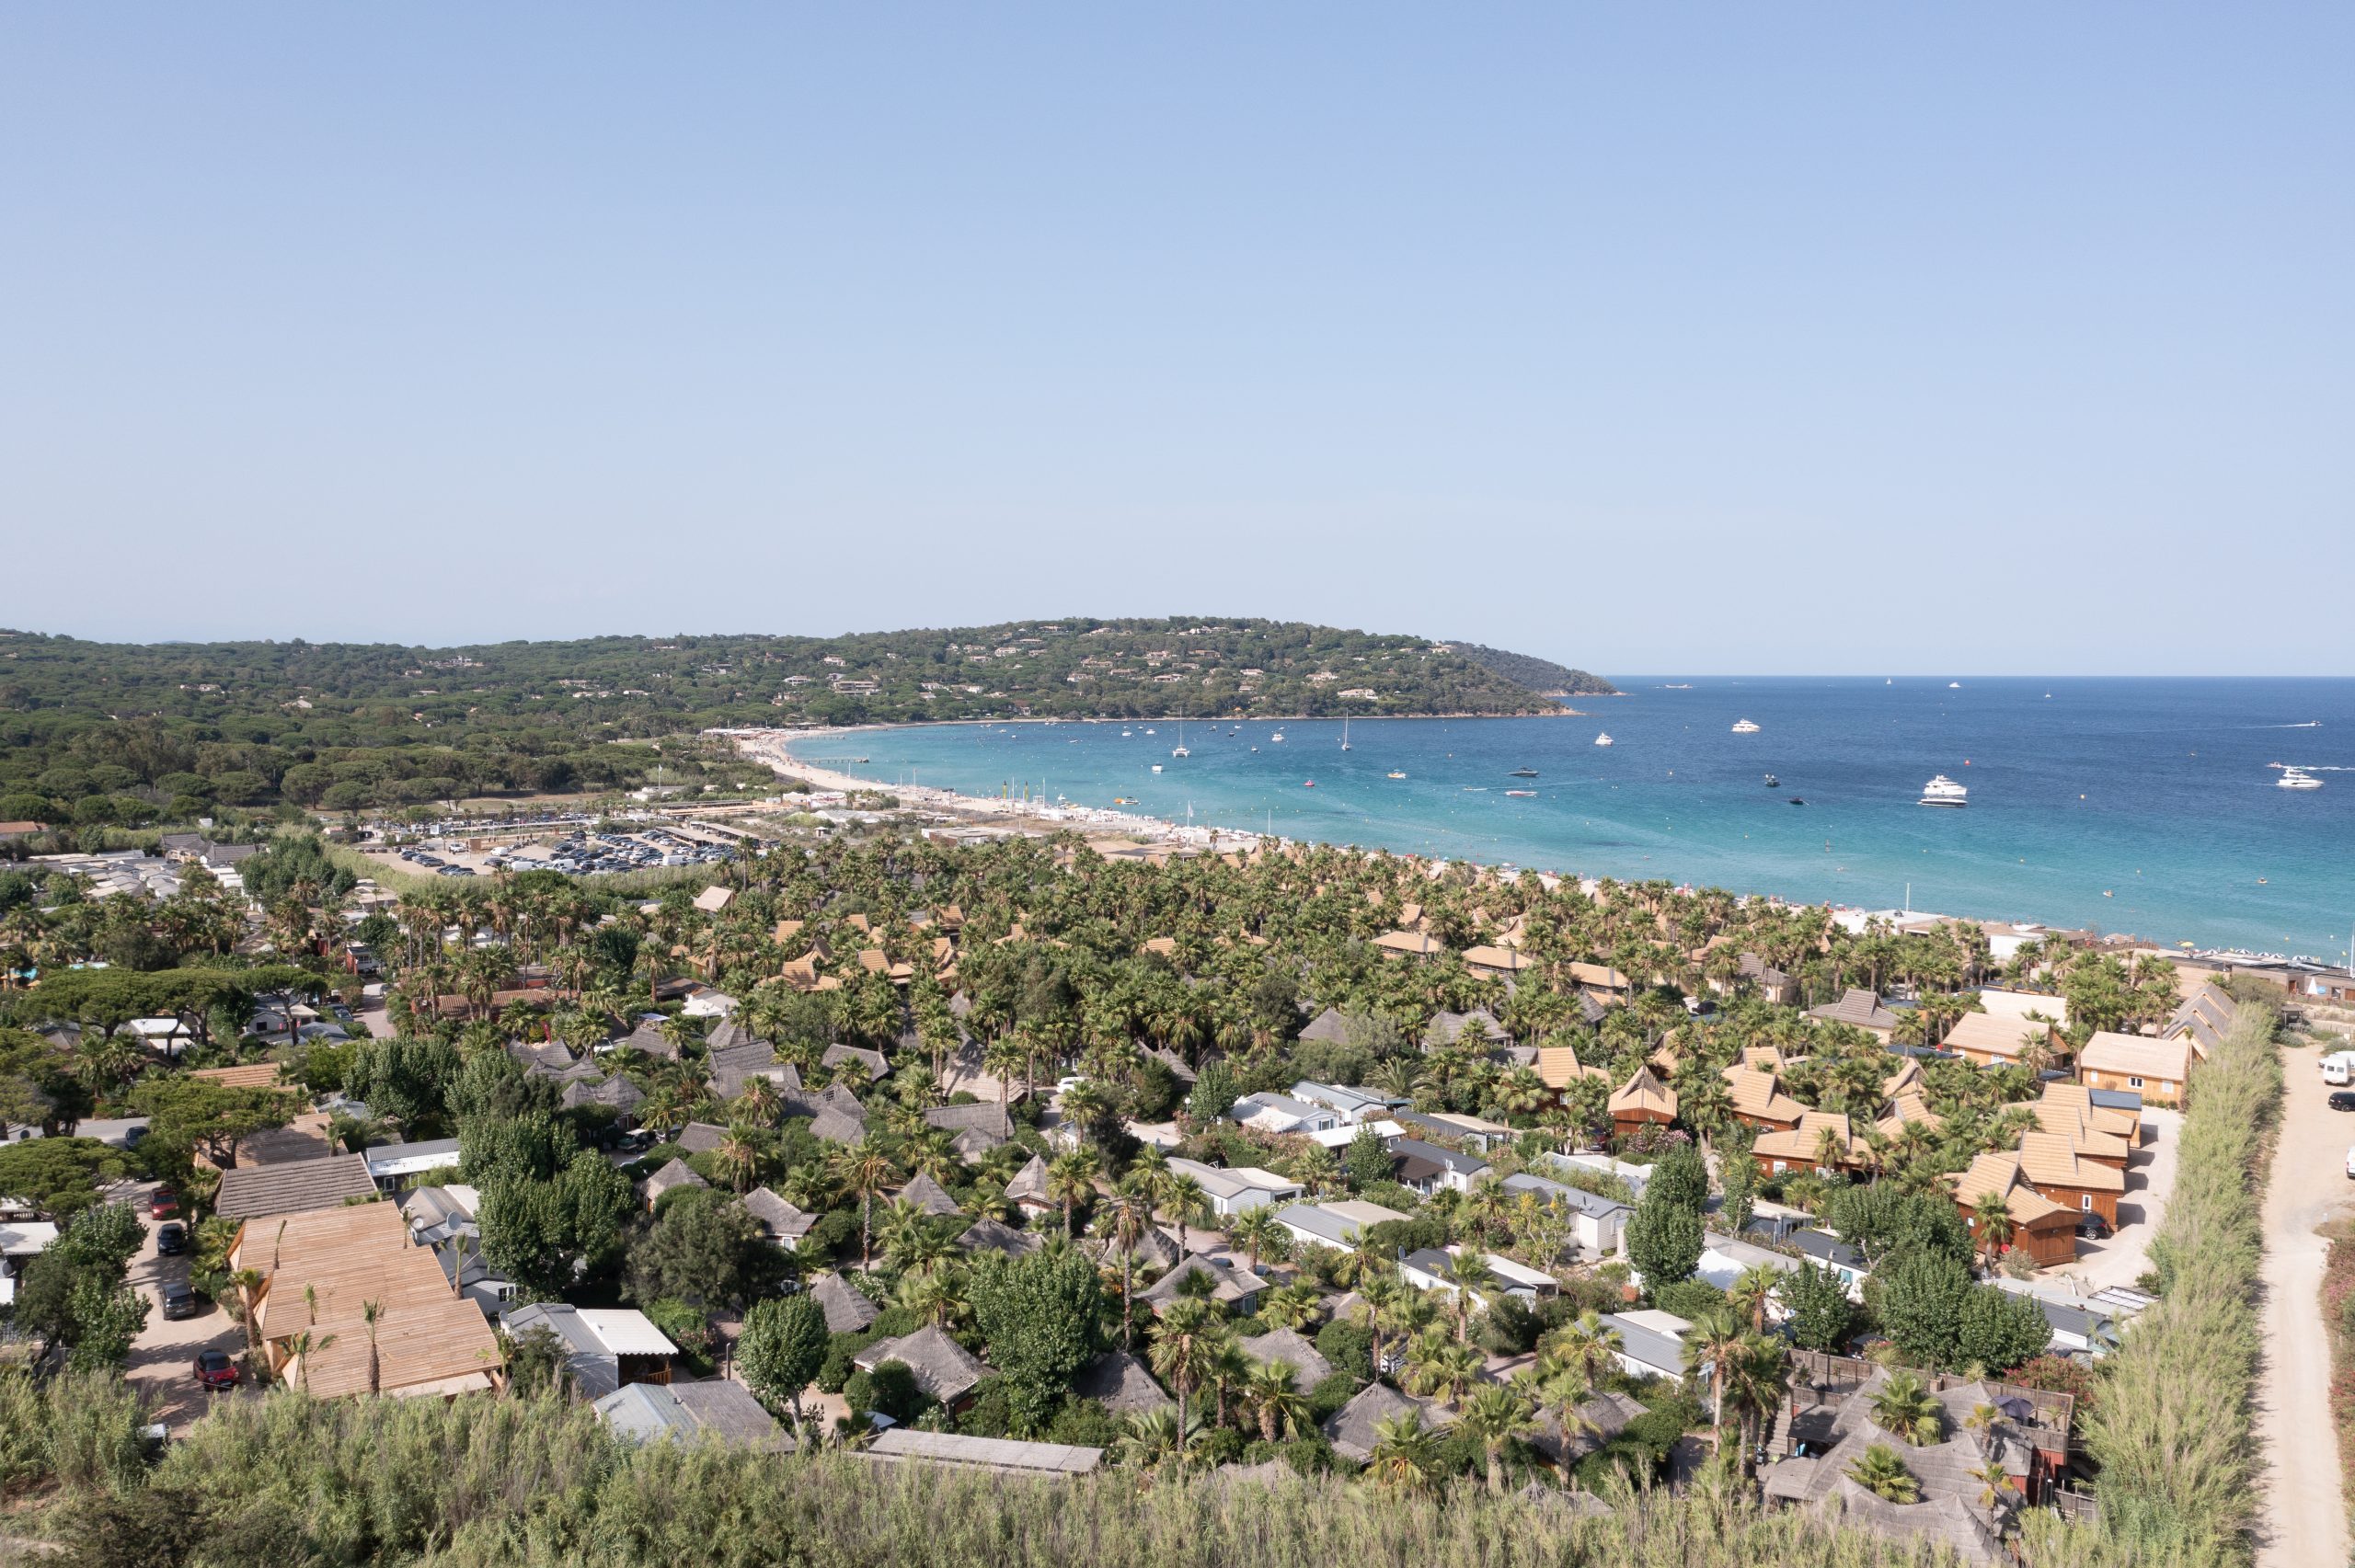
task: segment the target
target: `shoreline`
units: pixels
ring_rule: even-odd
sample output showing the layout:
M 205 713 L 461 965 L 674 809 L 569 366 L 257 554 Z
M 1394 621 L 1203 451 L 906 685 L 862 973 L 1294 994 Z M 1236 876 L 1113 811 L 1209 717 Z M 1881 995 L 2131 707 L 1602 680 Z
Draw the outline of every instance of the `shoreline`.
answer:
M 803 762 L 794 755 L 794 747 L 866 733 L 911 727 L 891 723 L 798 729 L 727 729 L 706 732 L 729 738 L 740 750 L 782 775 L 805 779 L 816 788 L 841 793 L 886 793 L 922 807 L 982 818 L 1035 822 L 1048 831 L 1068 829 L 1120 834 L 1167 849 L 1185 848 L 1216 853 L 1280 846 L 1295 841 L 1374 853 L 1369 846 L 1323 840 L 1294 841 L 1277 833 L 1179 823 L 1152 814 L 1031 799 L 969 795 L 942 786 L 893 784 Z M 2131 933 L 2105 933 L 2103 938 L 2184 961 L 2212 963 L 2277 959 L 2286 956 L 2163 942 Z M 2048 933 L 2078 929 L 2019 916 L 1956 916 L 1918 910 L 1908 913 L 1911 920 L 1962 920 L 2034 927 Z M 977 725 L 994 727 L 1017 723 L 1152 724 L 1177 720 L 951 720 L 931 721 L 927 727 Z M 1821 908 L 1836 913 L 1879 913 L 1855 906 L 1765 894 L 1754 895 L 1785 908 Z M 1578 872 L 1515 865 L 1512 871 L 1582 883 L 1597 879 Z M 1493 870 L 1509 869 L 1498 863 L 1465 856 L 1400 855 L 1405 859 L 1464 863 Z M 1513 717 L 1532 715 L 1419 715 L 1424 717 Z

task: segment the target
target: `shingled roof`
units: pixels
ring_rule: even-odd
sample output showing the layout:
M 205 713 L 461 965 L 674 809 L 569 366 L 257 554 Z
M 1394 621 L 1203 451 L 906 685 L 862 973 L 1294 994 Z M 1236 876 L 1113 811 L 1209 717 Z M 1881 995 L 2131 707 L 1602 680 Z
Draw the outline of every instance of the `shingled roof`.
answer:
M 1419 1413 L 1426 1429 L 1453 1425 L 1455 1416 L 1436 1402 L 1407 1395 L 1378 1382 L 1368 1385 L 1326 1422 L 1323 1430 L 1335 1451 L 1361 1463 L 1369 1460 L 1379 1439 L 1377 1423 L 1410 1412 Z
M 350 1199 L 374 1197 L 376 1190 L 363 1156 L 332 1155 L 262 1166 L 246 1165 L 223 1173 L 213 1208 L 221 1218 L 246 1219 L 339 1207 Z

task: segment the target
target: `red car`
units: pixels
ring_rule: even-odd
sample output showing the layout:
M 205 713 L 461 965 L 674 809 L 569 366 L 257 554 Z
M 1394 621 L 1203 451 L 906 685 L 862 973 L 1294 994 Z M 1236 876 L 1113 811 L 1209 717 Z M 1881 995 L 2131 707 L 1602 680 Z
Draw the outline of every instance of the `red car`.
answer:
M 175 1217 L 178 1211 L 178 1196 L 169 1188 L 158 1188 L 151 1196 L 150 1209 L 151 1219 L 162 1219 Z
M 234 1360 L 224 1352 L 217 1349 L 206 1349 L 198 1354 L 193 1362 L 193 1375 L 201 1386 L 209 1391 L 234 1388 L 239 1380 L 239 1371 Z

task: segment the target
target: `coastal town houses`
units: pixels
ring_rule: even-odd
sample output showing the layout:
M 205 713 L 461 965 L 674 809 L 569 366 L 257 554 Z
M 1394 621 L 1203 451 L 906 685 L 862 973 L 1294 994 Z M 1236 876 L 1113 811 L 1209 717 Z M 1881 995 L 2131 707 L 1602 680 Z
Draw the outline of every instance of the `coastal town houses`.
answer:
M 2164 1039 L 2104 1031 L 2095 1033 L 2078 1052 L 2077 1081 L 2090 1089 L 2131 1091 L 2141 1095 L 2145 1103 L 2172 1107 L 2185 1104 L 2193 1047 L 2188 1037 Z
M 1860 1172 L 1869 1163 L 1870 1149 L 1855 1131 L 1850 1116 L 1841 1113 L 1806 1111 L 1793 1128 L 1762 1133 L 1753 1139 L 1752 1152 L 1762 1175 L 1775 1176 L 1797 1171 L 1810 1171 L 1824 1176 Z
M 1731 1111 L 1736 1119 L 1758 1132 L 1787 1132 L 1797 1128 L 1808 1108 L 1786 1092 L 1776 1073 L 1743 1063 L 1730 1066 L 1724 1070 Z
M 1809 1009 L 1806 1016 L 1820 1022 L 1841 1024 L 1870 1033 L 1884 1043 L 1889 1042 L 1903 1021 L 1901 1014 L 1882 1005 L 1880 999 L 1873 990 L 1850 987 L 1837 1001 Z
M 251 1331 L 277 1377 L 319 1398 L 375 1391 L 400 1397 L 493 1391 L 503 1385 L 503 1359 L 496 1338 L 477 1304 L 454 1292 L 433 1252 L 414 1242 L 402 1210 L 389 1203 L 366 1203 L 248 1219 L 242 1224 L 227 1255 L 231 1274 L 251 1269 L 259 1277 L 247 1297 Z
M 2021 1251 L 2039 1268 L 2074 1262 L 2078 1210 L 2038 1193 L 2022 1170 L 2018 1150 L 1980 1153 L 1966 1170 L 1947 1178 L 1959 1213 L 1976 1239 L 1979 1206 L 1990 1197 L 2001 1204 L 2010 1221 L 2010 1235 L 2005 1246 Z
M 2081 1155 L 2068 1134 L 2041 1131 L 2023 1134 L 2017 1152 L 2021 1177 L 2041 1196 L 2082 1213 L 2097 1213 L 2114 1226 L 2119 1220 L 2118 1204 L 2125 1190 L 2127 1178 L 2123 1169 Z
M 1626 1082 L 1610 1095 L 1607 1104 L 1614 1132 L 1621 1137 L 1633 1137 L 1644 1127 L 1664 1127 L 1675 1121 L 1679 1104 L 1677 1093 L 1647 1065 L 1639 1066 Z
M 2069 1054 L 2058 1026 L 2051 1022 L 2033 1022 L 1992 1013 L 1964 1013 L 1957 1020 L 1941 1043 L 1941 1048 L 1979 1067 L 2018 1066 L 2037 1070 L 2066 1060 Z
M 2162 1038 L 2188 1040 L 2196 1059 L 2204 1060 L 2218 1047 L 2235 1016 L 2238 1004 L 2223 986 L 2212 980 L 2204 983 L 2174 1013 L 2162 1031 Z

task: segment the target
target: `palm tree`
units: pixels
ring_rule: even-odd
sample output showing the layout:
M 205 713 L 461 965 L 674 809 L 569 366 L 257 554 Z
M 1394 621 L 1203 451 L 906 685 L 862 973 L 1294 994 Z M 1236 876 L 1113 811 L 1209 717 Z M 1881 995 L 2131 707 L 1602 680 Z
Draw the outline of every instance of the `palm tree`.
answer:
M 1270 1289 L 1263 1299 L 1258 1313 L 1262 1320 L 1277 1327 L 1299 1330 L 1318 1316 L 1322 1298 L 1314 1285 L 1296 1281 Z
M 1418 1337 L 1408 1349 L 1405 1379 L 1412 1391 L 1454 1402 L 1460 1401 L 1480 1376 L 1483 1359 L 1475 1347 L 1447 1339 L 1443 1332 L 1435 1328 Z
M 1615 1364 L 1623 1343 L 1619 1331 L 1603 1322 L 1599 1313 L 1590 1310 L 1557 1333 L 1546 1354 L 1560 1368 L 1576 1371 L 1590 1386 Z
M 1154 1372 L 1177 1389 L 1181 1425 L 1189 1411 L 1189 1398 L 1209 1359 L 1210 1347 L 1223 1334 L 1223 1325 L 1207 1301 L 1182 1297 L 1167 1305 L 1156 1325 L 1148 1357 Z
M 899 1171 L 889 1157 L 869 1143 L 844 1147 L 833 1155 L 831 1170 L 841 1191 L 859 1198 L 861 1206 L 861 1266 L 864 1271 L 871 1263 L 872 1215 L 874 1199 L 899 1179 Z
M 1781 1271 L 1763 1263 L 1746 1269 L 1728 1290 L 1728 1304 L 1742 1315 L 1753 1333 L 1763 1333 L 1768 1307 L 1784 1276 Z
M 1971 1212 L 1972 1227 L 1980 1251 L 1990 1263 L 2009 1245 L 2014 1232 L 2014 1224 L 2005 1195 L 1990 1190 L 1981 1194 L 1973 1204 Z
M 1272 1361 L 1258 1364 L 1247 1376 L 1243 1386 L 1243 1400 L 1258 1424 L 1263 1441 L 1276 1443 L 1281 1433 L 1286 1437 L 1296 1436 L 1310 1419 L 1310 1405 L 1296 1388 L 1297 1371 L 1290 1363 Z
M 970 1316 L 971 1306 L 964 1294 L 961 1272 L 946 1266 L 908 1273 L 902 1277 L 897 1294 L 899 1304 L 910 1310 L 926 1323 L 946 1329 Z
M 1203 1379 L 1214 1388 L 1216 1398 L 1216 1425 L 1226 1425 L 1229 1391 L 1247 1381 L 1254 1365 L 1230 1337 L 1222 1333 L 1211 1345 L 1203 1364 Z
M 762 1154 L 749 1129 L 740 1125 L 731 1125 L 723 1139 L 713 1151 L 713 1160 L 719 1173 L 740 1195 L 748 1190 L 756 1180 L 762 1161 Z
M 1047 1171 L 1047 1191 L 1050 1197 L 1063 1206 L 1066 1237 L 1075 1235 L 1075 1212 L 1077 1205 L 1095 1197 L 1096 1158 L 1085 1150 L 1075 1150 L 1061 1156 L 1051 1162 Z
M 1251 1271 L 1257 1274 L 1263 1252 L 1274 1254 L 1291 1236 L 1277 1219 L 1272 1206 L 1261 1205 L 1245 1210 L 1232 1219 L 1226 1228 L 1230 1246 L 1245 1247 Z
M 1874 1392 L 1869 1401 L 1874 1423 L 1912 1447 L 1937 1442 L 1942 1433 L 1942 1406 L 1916 1374 L 1908 1369 L 1890 1372 L 1880 1389 Z
M 1539 1410 L 1552 1412 L 1560 1433 L 1560 1466 L 1566 1481 L 1570 1470 L 1572 1447 L 1581 1436 L 1600 1435 L 1600 1425 L 1585 1413 L 1585 1406 L 1593 1394 L 1592 1385 L 1583 1375 L 1573 1369 L 1562 1369 L 1534 1381 L 1531 1392 Z
M 312 1359 L 315 1355 L 321 1354 L 337 1343 L 339 1336 L 332 1333 L 320 1335 L 308 1327 L 288 1336 L 286 1343 L 290 1358 L 299 1362 L 298 1385 L 306 1394 Z
M 1200 1423 L 1183 1419 L 1179 1412 L 1166 1406 L 1151 1411 L 1132 1413 L 1114 1449 L 1121 1462 L 1141 1469 L 1154 1469 L 1174 1457 L 1182 1468 L 1185 1454 L 1197 1438 Z
M 1374 1379 L 1379 1381 L 1384 1366 L 1384 1333 L 1403 1304 L 1408 1288 L 1394 1269 L 1376 1266 L 1361 1277 L 1357 1289 L 1365 1308 L 1371 1341 L 1372 1367 Z
M 1132 1330 L 1134 1249 L 1152 1227 L 1151 1199 L 1138 1190 L 1132 1178 L 1124 1181 L 1099 1210 L 1096 1226 L 1120 1253 L 1121 1266 L 1122 1348 L 1127 1351 L 1132 1345 Z
M 1176 1222 L 1178 1231 L 1178 1245 L 1181 1257 L 1189 1252 L 1189 1223 L 1207 1216 L 1208 1210 L 1207 1196 L 1199 1180 L 1186 1173 L 1166 1169 L 1156 1177 L 1155 1196 L 1160 1208 Z
M 1886 1445 L 1873 1444 L 1845 1472 L 1848 1477 L 1878 1497 L 1899 1504 L 1910 1504 L 1919 1500 L 1919 1485 L 1896 1451 Z
M 1999 1460 L 1989 1459 L 1981 1465 L 1968 1468 L 1966 1473 L 1970 1479 L 1980 1483 L 1979 1505 L 1982 1509 L 1995 1510 L 2007 1493 L 2013 1490 L 2013 1481 Z
M 373 1395 L 381 1391 L 381 1370 L 378 1348 L 378 1328 L 383 1317 L 383 1302 L 379 1299 L 366 1299 L 362 1303 L 362 1314 L 369 1343 L 368 1375 L 368 1391 Z
M 1455 1319 L 1458 1343 L 1468 1341 L 1468 1317 L 1476 1289 L 1490 1285 L 1494 1278 L 1486 1254 L 1471 1247 L 1465 1247 L 1448 1255 L 1448 1261 L 1441 1268 L 1441 1277 L 1453 1288 L 1451 1304 Z
M 1439 1459 L 1438 1437 L 1425 1426 L 1419 1411 L 1409 1410 L 1376 1422 L 1376 1439 L 1368 1466 L 1381 1484 L 1419 1491 L 1432 1480 Z
M 254 1310 L 258 1294 L 267 1276 L 258 1268 L 247 1267 L 239 1269 L 229 1275 L 227 1282 L 237 1289 L 239 1310 L 249 1352 L 259 1348 L 260 1343 L 258 1321 Z
M 1485 1457 L 1488 1489 L 1493 1495 L 1503 1494 L 1503 1454 L 1507 1445 L 1534 1430 L 1530 1405 L 1519 1391 L 1492 1383 L 1476 1391 L 1465 1402 L 1460 1419 L 1461 1427 L 1480 1444 Z
M 1719 1450 L 1723 1448 L 1722 1428 L 1727 1387 L 1731 1372 L 1730 1363 L 1742 1353 L 1744 1332 L 1742 1325 L 1727 1310 L 1714 1310 L 1702 1313 L 1683 1340 L 1690 1353 L 1688 1359 L 1696 1375 L 1704 1366 L 1707 1367 L 1712 1395 L 1712 1425 L 1717 1433 Z

